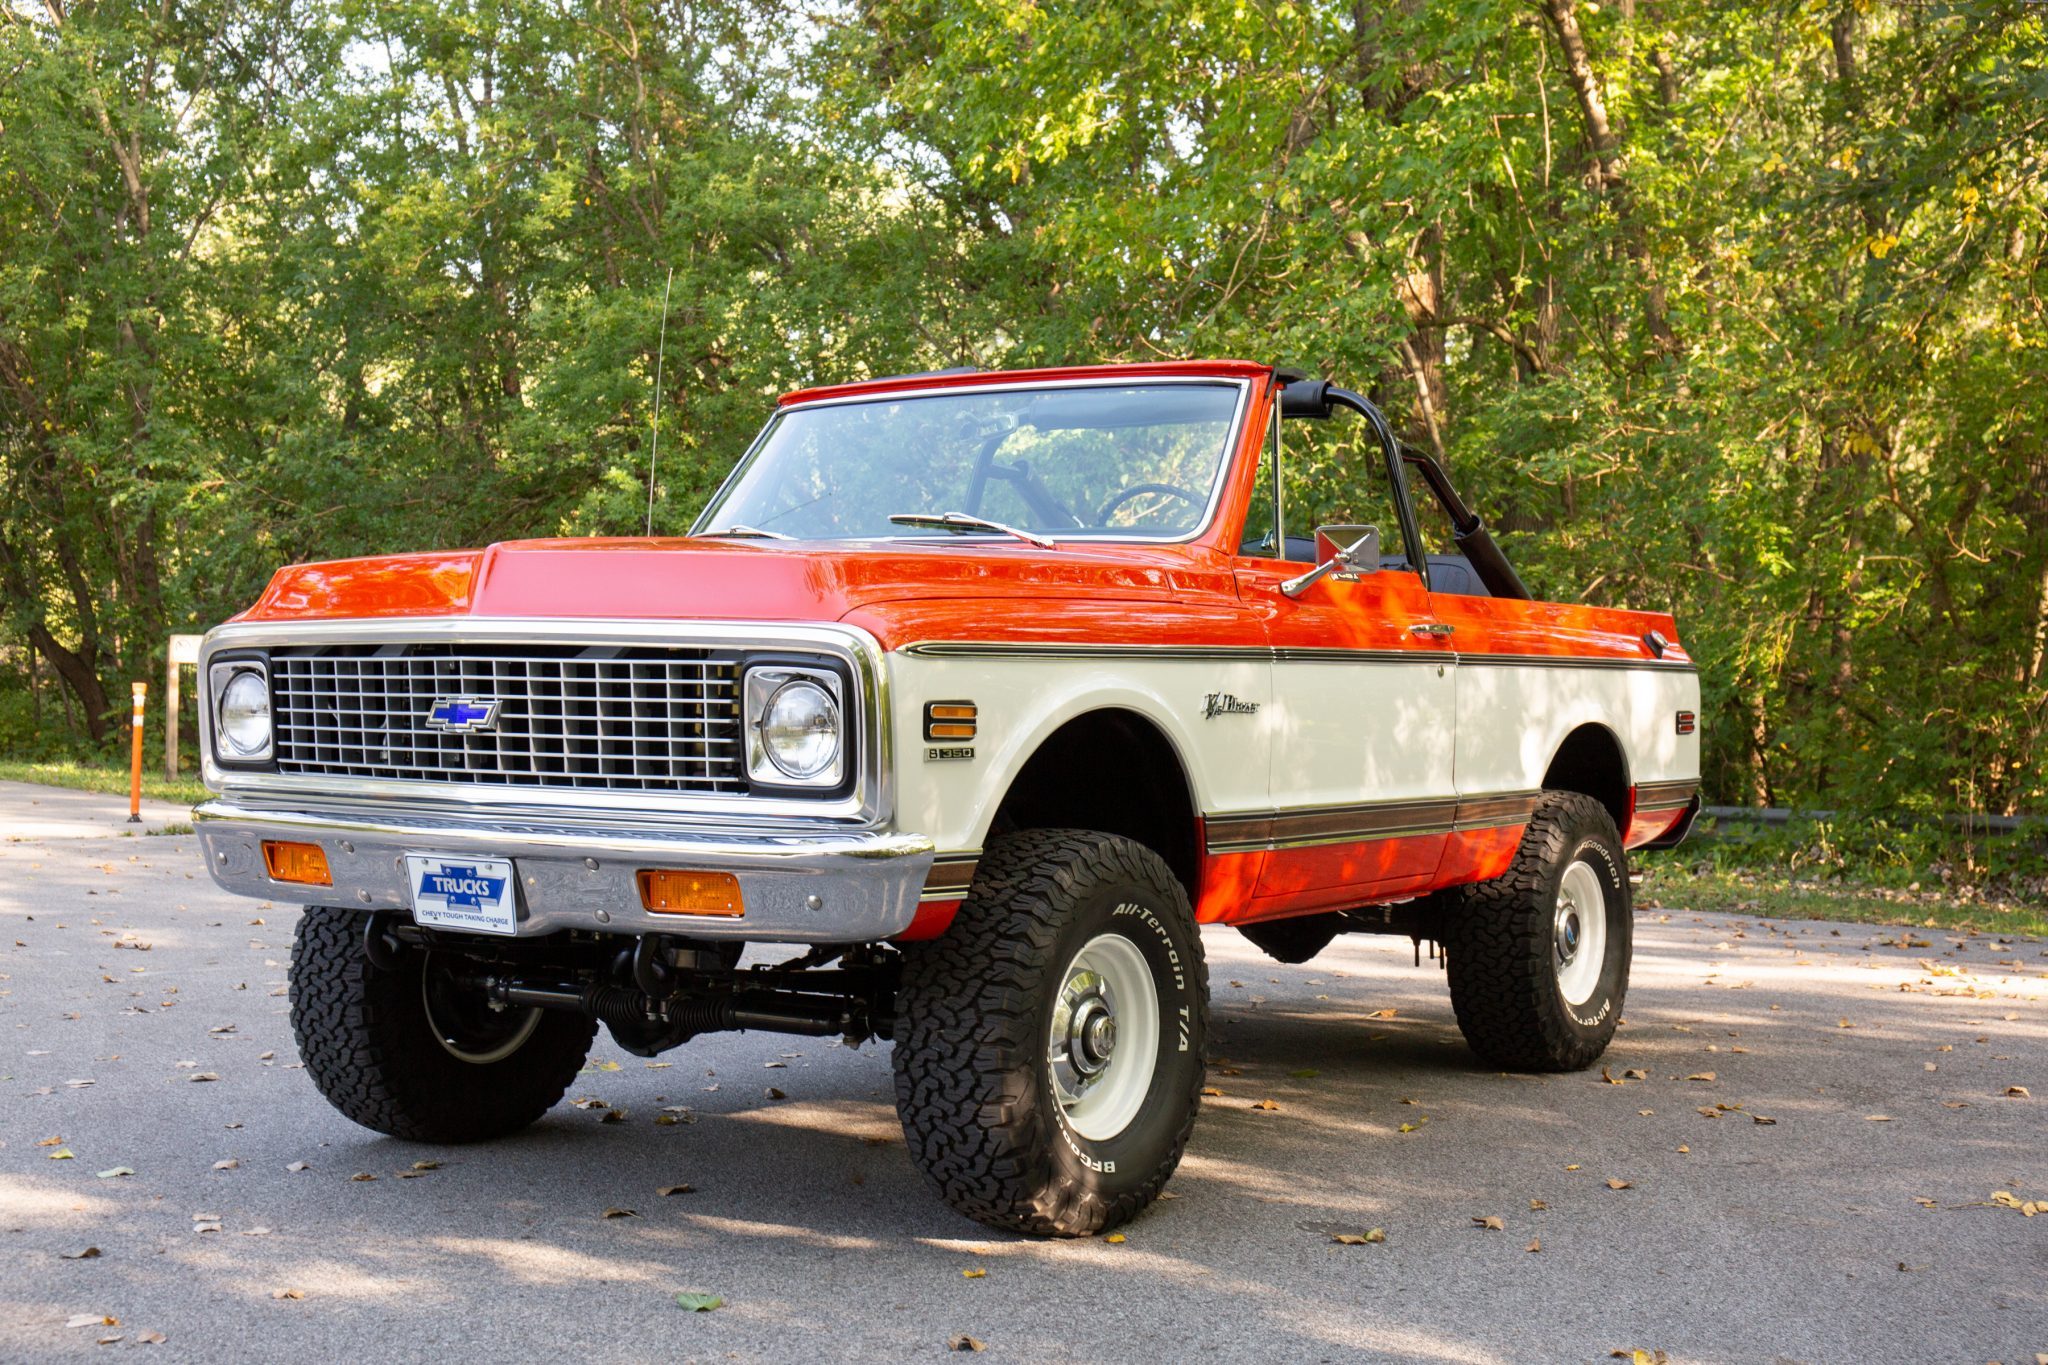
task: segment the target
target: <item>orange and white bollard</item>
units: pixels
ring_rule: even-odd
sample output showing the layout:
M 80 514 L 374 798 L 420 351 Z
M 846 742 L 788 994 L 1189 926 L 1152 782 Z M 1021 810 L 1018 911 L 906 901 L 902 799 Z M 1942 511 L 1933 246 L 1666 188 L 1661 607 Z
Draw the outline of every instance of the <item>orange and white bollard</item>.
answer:
M 144 719 L 147 683 L 135 681 L 132 685 L 133 705 L 131 726 L 132 740 L 130 811 L 129 823 L 141 823 L 140 809 L 142 786 Z

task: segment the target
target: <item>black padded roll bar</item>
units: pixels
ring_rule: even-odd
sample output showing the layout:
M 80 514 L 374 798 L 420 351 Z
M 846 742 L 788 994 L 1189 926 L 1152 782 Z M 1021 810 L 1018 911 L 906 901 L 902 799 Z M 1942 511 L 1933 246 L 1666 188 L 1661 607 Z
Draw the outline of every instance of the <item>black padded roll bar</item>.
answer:
M 1283 386 L 1279 400 L 1283 419 L 1328 420 L 1337 406 L 1352 408 L 1368 421 L 1386 454 L 1406 542 L 1427 584 L 1427 564 L 1407 490 L 1405 465 L 1415 465 L 1452 522 L 1454 544 L 1493 597 L 1529 601 L 1532 595 L 1491 537 L 1480 517 L 1459 497 L 1441 466 L 1433 458 L 1400 442 L 1383 413 L 1363 397 L 1324 380 L 1310 381 L 1295 371 L 1275 371 Z
M 1532 595 L 1490 535 L 1481 518 L 1461 499 L 1438 462 L 1426 453 L 1404 445 L 1401 450 L 1405 462 L 1416 466 L 1451 520 L 1455 545 L 1493 597 L 1530 601 Z

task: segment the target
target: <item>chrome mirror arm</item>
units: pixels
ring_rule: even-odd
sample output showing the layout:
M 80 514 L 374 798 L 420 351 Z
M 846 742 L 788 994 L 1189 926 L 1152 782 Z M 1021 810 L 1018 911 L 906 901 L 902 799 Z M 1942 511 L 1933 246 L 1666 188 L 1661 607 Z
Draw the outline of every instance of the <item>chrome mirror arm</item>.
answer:
M 1278 586 L 1278 591 L 1290 599 L 1298 598 L 1317 582 L 1340 565 L 1335 557 L 1296 577 L 1282 581 Z
M 1338 550 L 1332 557 L 1299 576 L 1282 581 L 1277 589 L 1290 599 L 1298 598 L 1312 586 L 1333 571 L 1340 569 L 1354 569 L 1354 556 L 1378 537 L 1375 532 L 1360 538 L 1349 546 Z

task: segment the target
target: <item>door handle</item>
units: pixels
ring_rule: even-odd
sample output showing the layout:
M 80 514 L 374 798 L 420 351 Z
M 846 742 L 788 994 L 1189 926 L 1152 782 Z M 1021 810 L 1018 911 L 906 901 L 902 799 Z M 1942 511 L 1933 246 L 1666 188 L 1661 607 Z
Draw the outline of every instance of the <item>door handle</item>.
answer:
M 1411 634 L 1430 637 L 1446 637 L 1454 633 L 1455 627 L 1449 624 L 1433 623 L 1418 623 L 1410 625 L 1408 629 Z

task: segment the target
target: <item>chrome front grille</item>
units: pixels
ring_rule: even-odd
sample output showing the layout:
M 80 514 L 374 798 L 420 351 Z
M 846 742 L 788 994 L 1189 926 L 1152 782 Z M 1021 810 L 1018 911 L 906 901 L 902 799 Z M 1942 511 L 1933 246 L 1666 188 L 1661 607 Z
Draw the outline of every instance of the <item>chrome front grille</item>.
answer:
M 647 793 L 739 793 L 745 791 L 740 746 L 739 653 L 705 646 L 414 644 L 291 647 L 270 652 L 278 772 L 285 774 Z M 493 727 L 482 733 L 431 728 L 429 713 L 451 699 L 497 704 Z

